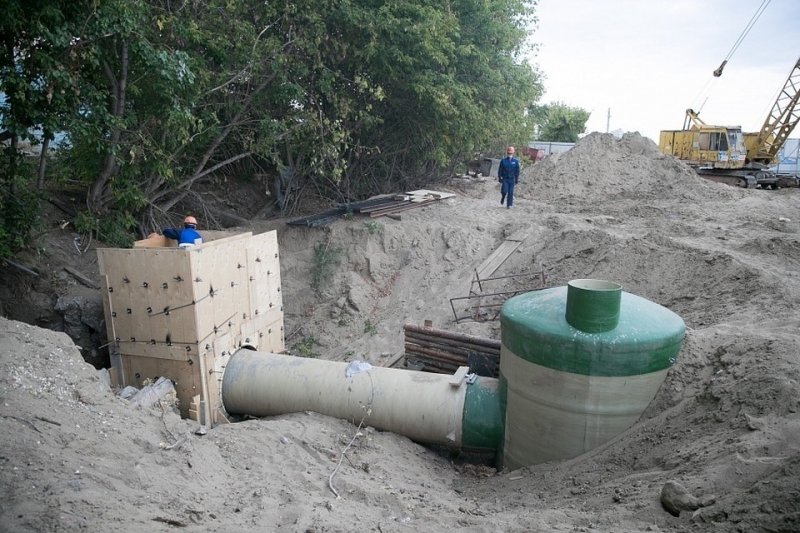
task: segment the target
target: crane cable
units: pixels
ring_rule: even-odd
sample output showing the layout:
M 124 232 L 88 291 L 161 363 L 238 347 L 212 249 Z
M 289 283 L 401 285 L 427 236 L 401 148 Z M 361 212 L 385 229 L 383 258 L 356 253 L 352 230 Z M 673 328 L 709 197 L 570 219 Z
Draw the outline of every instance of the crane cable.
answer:
M 693 101 L 693 107 L 698 115 L 702 110 L 711 95 L 716 84 L 717 79 L 722 75 L 723 70 L 727 63 L 740 46 L 771 1 L 772 0 L 762 0 L 761 4 L 757 9 L 744 29 L 721 64 L 717 69 L 713 71 L 713 77 L 707 80 L 696 96 Z
M 736 51 L 748 34 L 763 12 L 772 0 L 763 0 L 756 12 L 751 18 L 746 27 L 740 35 L 730 51 L 721 64 L 713 73 L 714 77 L 720 77 L 728 61 Z

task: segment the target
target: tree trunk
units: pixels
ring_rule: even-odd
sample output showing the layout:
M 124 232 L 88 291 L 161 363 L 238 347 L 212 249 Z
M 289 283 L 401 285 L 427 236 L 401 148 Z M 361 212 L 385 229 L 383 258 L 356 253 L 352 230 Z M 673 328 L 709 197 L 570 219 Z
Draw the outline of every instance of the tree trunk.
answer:
M 112 129 L 110 141 L 111 151 L 105 158 L 105 163 L 102 171 L 90 189 L 89 198 L 90 207 L 100 210 L 104 208 L 110 197 L 107 190 L 108 181 L 119 171 L 114 151 L 121 138 L 121 130 L 118 126 Z M 110 106 L 112 117 L 123 117 L 126 95 L 129 56 L 128 51 L 128 42 L 122 41 L 121 58 L 119 77 L 118 81 L 108 63 L 104 64 L 104 71 L 112 89 Z
M 49 135 L 45 131 L 45 135 L 40 156 L 37 180 L 37 189 L 42 190 L 44 186 L 44 181 L 46 169 L 47 161 L 47 153 L 49 149 L 50 141 Z

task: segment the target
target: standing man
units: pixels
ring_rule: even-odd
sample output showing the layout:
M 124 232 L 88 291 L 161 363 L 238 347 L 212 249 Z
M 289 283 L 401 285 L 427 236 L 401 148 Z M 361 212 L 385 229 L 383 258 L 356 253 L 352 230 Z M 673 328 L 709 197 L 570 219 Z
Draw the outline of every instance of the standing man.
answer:
M 178 241 L 178 246 L 183 248 L 199 244 L 203 242 L 202 236 L 196 231 L 197 223 L 196 219 L 192 216 L 187 216 L 184 221 L 184 229 L 178 230 L 171 228 L 165 228 L 162 233 L 167 237 Z
M 501 160 L 498 172 L 498 179 L 501 184 L 501 206 L 507 198 L 507 208 L 511 208 L 513 204 L 513 199 L 514 189 L 519 180 L 520 168 L 519 160 L 514 156 L 515 150 L 513 146 L 509 146 L 507 150 L 507 157 Z

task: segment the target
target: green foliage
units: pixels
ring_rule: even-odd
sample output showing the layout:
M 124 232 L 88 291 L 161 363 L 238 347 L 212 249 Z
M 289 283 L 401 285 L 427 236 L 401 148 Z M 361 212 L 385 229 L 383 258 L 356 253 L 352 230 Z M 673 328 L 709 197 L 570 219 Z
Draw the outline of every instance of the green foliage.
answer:
M 555 103 L 547 105 L 535 105 L 530 107 L 530 113 L 538 127 L 537 140 L 553 142 L 564 142 L 573 143 L 578 141 L 579 135 L 586 131 L 586 125 L 591 113 L 583 109 L 570 107 L 562 103 Z
M 377 326 L 371 322 L 368 318 L 365 322 L 364 327 L 364 333 L 371 335 L 371 336 L 376 334 L 377 332 Z
M 98 220 L 97 235 L 122 243 L 133 222 L 167 214 L 198 183 L 213 176 L 286 171 L 274 196 L 281 207 L 297 205 L 283 196 L 312 190 L 336 199 L 351 199 L 421 183 L 453 170 L 455 163 L 501 139 L 531 139 L 533 124 L 524 113 L 543 93 L 541 74 L 523 60 L 536 2 L 517 0 L 431 2 L 420 0 L 387 3 L 362 0 L 305 0 L 258 2 L 215 0 L 174 4 L 153 0 L 104 0 L 96 2 L 12 0 L 0 24 L 3 49 L 20 53 L 0 55 L 0 89 L 9 96 L 2 113 L 2 129 L 24 138 L 39 126 L 47 137 L 60 130 L 67 131 L 72 177 L 86 187 L 89 210 Z
M 293 349 L 296 353 L 297 356 L 307 358 L 317 358 L 320 354 L 314 352 L 313 347 L 317 344 L 313 336 L 305 337 L 297 343 L 293 345 Z
M 329 243 L 319 243 L 314 247 L 313 266 L 312 272 L 313 278 L 312 286 L 317 290 L 321 290 L 331 282 L 336 269 L 341 264 L 341 257 L 344 251 L 342 247 L 331 247 Z
M 0 257 L 9 257 L 15 252 L 26 247 L 39 224 L 40 200 L 36 188 L 19 188 L 14 192 L 3 194 L 2 203 L 2 213 L 0 219 Z
M 82 234 L 96 233 L 99 228 L 99 220 L 89 211 L 82 211 L 73 218 L 72 225 L 76 232 Z
M 368 231 L 368 233 L 372 235 L 377 234 L 379 235 L 383 233 L 384 228 L 382 224 L 376 221 L 369 220 L 371 221 L 365 221 L 364 223 Z
M 103 217 L 92 211 L 88 210 L 79 213 L 72 221 L 72 225 L 76 232 L 85 235 L 93 235 L 108 245 L 116 247 L 129 247 L 133 245 L 132 231 L 136 226 L 136 222 L 132 215 L 128 212 L 121 212 L 115 213 L 115 216 Z
M 0 161 L 2 165 L 0 172 L 0 257 L 10 257 L 17 251 L 26 247 L 39 225 L 40 199 L 38 192 L 33 185 L 34 181 L 33 177 L 34 171 L 32 164 L 9 147 L 5 147 L 0 153 Z

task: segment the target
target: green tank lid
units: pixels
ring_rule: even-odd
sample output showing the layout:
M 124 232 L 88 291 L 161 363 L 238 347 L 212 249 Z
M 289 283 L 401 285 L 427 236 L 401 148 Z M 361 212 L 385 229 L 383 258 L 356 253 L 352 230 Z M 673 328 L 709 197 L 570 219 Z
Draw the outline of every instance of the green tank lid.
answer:
M 512 298 L 505 303 L 500 313 L 502 346 L 522 359 L 551 369 L 583 375 L 613 377 L 645 374 L 665 369 L 674 364 L 685 334 L 685 324 L 677 314 L 651 301 L 623 291 L 616 284 L 594 280 L 577 280 L 570 284 L 568 304 L 568 286 L 531 292 Z M 598 319 L 592 318 L 596 312 Z

